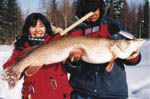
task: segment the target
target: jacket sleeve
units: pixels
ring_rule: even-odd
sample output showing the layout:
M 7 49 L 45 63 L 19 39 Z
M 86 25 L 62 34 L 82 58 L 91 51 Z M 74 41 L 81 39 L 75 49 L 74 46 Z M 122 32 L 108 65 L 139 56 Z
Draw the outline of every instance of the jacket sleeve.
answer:
M 36 80 L 36 76 L 32 76 L 28 77 L 25 75 L 24 76 L 24 80 L 22 89 L 22 93 L 24 98 L 22 99 L 27 99 L 31 96 L 28 96 L 34 93 L 34 89 L 33 84 L 35 80 L 36 82 L 35 78 Z
M 110 39 L 130 39 L 120 34 L 120 31 L 124 31 L 127 32 L 128 31 L 126 27 L 121 24 L 121 23 L 117 21 L 112 19 L 108 19 L 108 30 L 111 35 Z
M 129 57 L 124 60 L 124 64 L 129 65 L 136 65 L 140 62 L 141 58 L 141 54 L 140 54 L 139 50 L 135 51 L 129 56 Z
M 15 49 L 13 52 L 12 56 L 8 59 L 10 60 L 6 60 L 8 61 L 3 65 L 3 67 L 5 70 L 6 68 L 11 66 L 19 61 L 19 53 L 22 51 L 18 50 Z
M 67 72 L 72 73 L 74 73 L 75 71 L 75 73 L 81 70 L 78 69 L 81 69 L 76 67 L 79 67 L 79 65 L 82 65 L 82 61 L 80 60 L 77 62 L 71 62 L 70 58 L 68 58 L 65 63 L 66 64 L 63 64 L 67 71 Z M 80 67 L 81 67 L 82 66 L 80 66 Z

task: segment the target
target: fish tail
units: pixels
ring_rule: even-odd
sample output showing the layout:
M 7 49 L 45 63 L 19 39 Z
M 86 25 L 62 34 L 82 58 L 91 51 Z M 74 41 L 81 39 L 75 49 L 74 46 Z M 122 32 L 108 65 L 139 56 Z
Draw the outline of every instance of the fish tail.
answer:
M 3 72 L 1 76 L 2 76 L 2 80 L 8 81 L 8 86 L 9 86 L 9 88 L 14 88 L 18 81 L 18 82 L 21 76 L 21 73 L 19 71 L 16 70 L 16 71 L 14 71 L 15 69 L 14 69 L 15 65 L 12 66 L 7 68 Z M 16 72 L 17 71 L 17 72 Z

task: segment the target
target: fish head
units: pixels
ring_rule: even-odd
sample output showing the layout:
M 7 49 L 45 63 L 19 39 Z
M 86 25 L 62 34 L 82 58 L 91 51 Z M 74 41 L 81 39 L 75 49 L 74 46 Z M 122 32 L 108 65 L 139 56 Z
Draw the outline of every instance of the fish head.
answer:
M 142 46 L 145 41 L 145 39 L 136 39 L 128 41 L 130 42 L 130 46 L 128 47 L 132 47 L 130 48 L 134 51 L 138 49 Z
M 141 47 L 145 40 L 143 39 L 136 39 L 132 40 L 117 40 L 114 45 L 113 45 L 111 49 L 115 55 L 119 58 L 124 59 L 130 56 L 133 52 L 137 50 Z

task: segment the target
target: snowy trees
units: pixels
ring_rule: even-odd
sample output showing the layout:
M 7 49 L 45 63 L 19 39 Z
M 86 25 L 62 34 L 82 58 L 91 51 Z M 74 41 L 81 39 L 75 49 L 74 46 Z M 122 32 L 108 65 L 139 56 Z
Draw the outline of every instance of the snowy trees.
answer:
M 21 11 L 17 4 L 17 0 L 1 0 L 0 7 L 0 43 L 11 43 L 11 41 L 14 41 L 16 37 L 19 33 L 20 32 L 21 18 Z
M 149 28 L 149 1 L 147 0 L 142 0 L 146 2 L 142 4 L 138 4 L 132 1 L 130 1 L 130 5 L 127 1 L 128 0 L 104 0 L 106 1 L 106 5 L 111 7 L 109 9 L 109 11 L 110 9 L 109 14 L 111 17 L 116 19 L 120 21 L 123 25 L 127 27 L 129 32 L 133 34 L 137 37 L 142 38 L 140 37 L 145 38 L 146 38 L 150 37 Z
M 45 9 L 44 11 L 46 12 L 43 12 L 49 19 L 53 25 L 56 25 L 54 26 L 65 28 L 72 24 L 72 20 L 71 22 L 73 15 L 74 17 L 75 8 L 75 4 L 76 0 L 58 0 L 60 1 L 56 0 L 42 0 L 40 1 L 43 6 L 40 8 L 44 8 Z
M 150 39 L 150 29 L 149 20 L 150 22 L 149 17 L 150 19 L 149 14 L 150 14 L 149 10 L 150 10 L 149 2 L 150 1 L 146 0 L 144 7 L 144 17 L 143 24 L 144 22 L 143 31 L 143 37 L 149 37 Z
M 134 5 L 137 3 L 130 1 L 130 6 L 129 3 L 126 1 L 128 0 L 105 0 L 107 6 L 111 6 L 109 15 L 113 18 L 117 19 L 118 20 L 124 25 L 128 28 L 129 32 L 133 34 L 137 37 L 141 37 L 145 38 L 150 37 L 149 28 L 149 1 L 147 0 L 142 0 L 146 2 L 145 3 L 138 5 Z M 0 0 L 0 43 L 4 43 L 13 41 L 13 39 L 14 41 L 17 35 L 18 37 L 21 33 L 22 26 L 23 22 L 22 13 L 20 8 L 18 5 L 17 0 Z M 76 5 L 76 0 L 40 0 L 39 6 L 40 8 L 40 12 L 46 15 L 53 25 L 63 28 L 63 29 L 69 26 L 73 23 L 72 19 L 75 13 Z

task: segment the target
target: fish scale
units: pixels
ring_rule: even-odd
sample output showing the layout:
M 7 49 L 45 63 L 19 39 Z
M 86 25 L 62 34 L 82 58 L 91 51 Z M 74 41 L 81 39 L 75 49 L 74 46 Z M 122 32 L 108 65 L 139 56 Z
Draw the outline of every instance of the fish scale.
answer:
M 46 66 L 46 64 L 52 64 L 61 62 L 65 60 L 69 57 L 70 52 L 75 51 L 78 49 L 83 51 L 84 54 L 82 55 L 81 59 L 86 62 L 94 64 L 100 64 L 105 63 L 110 61 L 109 65 L 112 66 L 113 62 L 115 58 L 119 58 L 124 59 L 130 56 L 132 52 L 140 48 L 144 41 L 143 39 L 130 40 L 111 40 L 104 38 L 91 37 L 83 36 L 77 36 L 73 37 L 63 37 L 59 39 L 49 42 L 36 48 L 30 52 L 29 53 L 29 54 L 20 61 L 14 65 L 7 69 L 7 71 L 5 72 L 8 79 L 8 83 L 10 87 L 14 87 L 19 79 L 21 75 L 24 71 L 27 68 L 26 72 L 31 74 L 29 75 L 31 76 L 37 72 L 43 65 Z

